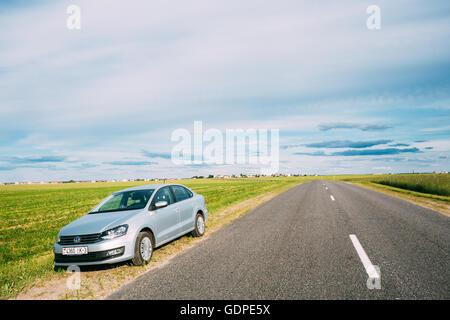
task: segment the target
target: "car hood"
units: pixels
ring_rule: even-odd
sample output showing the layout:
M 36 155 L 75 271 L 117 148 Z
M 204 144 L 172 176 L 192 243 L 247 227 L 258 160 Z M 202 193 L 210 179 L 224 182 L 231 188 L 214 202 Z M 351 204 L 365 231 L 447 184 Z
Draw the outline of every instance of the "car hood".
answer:
M 61 236 L 74 235 L 78 235 L 100 233 L 104 231 L 120 225 L 125 223 L 128 219 L 142 211 L 142 209 L 137 210 L 121 211 L 88 214 L 72 222 L 61 229 L 60 234 Z

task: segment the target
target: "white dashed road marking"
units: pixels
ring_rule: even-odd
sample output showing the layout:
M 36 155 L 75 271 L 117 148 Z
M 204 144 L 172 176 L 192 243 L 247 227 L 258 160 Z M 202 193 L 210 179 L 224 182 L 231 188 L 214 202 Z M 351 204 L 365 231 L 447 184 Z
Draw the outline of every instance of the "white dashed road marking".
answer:
M 380 276 L 373 265 L 372 264 L 369 258 L 364 250 L 361 245 L 359 241 L 355 235 L 351 234 L 349 236 L 359 256 L 359 257 L 363 264 L 367 273 L 371 279 L 375 279 L 380 278 Z

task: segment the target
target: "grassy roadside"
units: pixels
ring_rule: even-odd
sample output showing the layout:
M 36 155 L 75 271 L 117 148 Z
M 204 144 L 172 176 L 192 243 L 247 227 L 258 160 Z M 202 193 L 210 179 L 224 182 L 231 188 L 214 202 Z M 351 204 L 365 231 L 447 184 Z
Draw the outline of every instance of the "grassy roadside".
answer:
M 419 174 L 415 175 L 390 175 L 374 181 L 379 184 L 417 192 L 420 194 L 426 194 L 440 196 L 450 196 L 450 174 Z
M 424 207 L 437 211 L 449 217 L 450 217 L 450 197 L 427 194 L 409 190 L 393 187 L 371 182 L 359 183 L 361 182 L 349 182 L 361 187 L 373 190 L 379 192 L 383 193 L 403 199 Z
M 124 184 L 114 185 L 89 186 L 87 193 L 84 189 L 88 186 L 76 186 L 50 189 L 18 188 L 5 196 L 13 200 L 15 196 L 20 198 L 31 193 L 35 200 L 28 203 L 34 204 L 26 215 L 22 211 L 15 214 L 0 212 L 5 219 L 0 225 L 0 241 L 9 245 L 2 248 L 3 261 L 0 265 L 1 298 L 49 299 L 100 298 L 115 288 L 139 274 L 159 265 L 175 254 L 203 239 L 198 239 L 185 236 L 157 250 L 151 264 L 145 267 L 132 267 L 127 265 L 99 268 L 83 273 L 82 286 L 79 292 L 66 292 L 65 282 L 68 275 L 63 271 L 53 272 L 51 246 L 58 231 L 67 221 L 73 219 L 86 213 L 85 206 L 91 206 L 100 197 L 110 193 L 112 188 L 118 190 L 124 188 Z M 205 179 L 177 181 L 186 185 L 205 196 L 210 214 L 206 234 L 210 234 L 243 214 L 249 210 L 306 179 L 302 178 L 263 178 L 259 179 L 241 179 L 219 180 Z M 59 208 L 49 206 L 35 206 L 41 197 L 48 199 L 50 192 L 54 192 L 50 198 L 65 199 L 63 208 L 70 207 L 70 213 L 60 208 L 61 212 L 58 216 L 53 213 Z M 33 247 L 47 247 L 46 252 L 36 252 L 24 250 L 27 245 Z M 75 195 L 84 195 L 83 202 L 78 200 L 78 207 L 71 202 Z M 23 240 L 23 235 L 30 233 L 36 235 Z M 8 261 L 7 257 L 14 257 L 18 253 L 20 258 Z M 40 237 L 39 234 L 43 235 L 50 234 L 50 236 Z

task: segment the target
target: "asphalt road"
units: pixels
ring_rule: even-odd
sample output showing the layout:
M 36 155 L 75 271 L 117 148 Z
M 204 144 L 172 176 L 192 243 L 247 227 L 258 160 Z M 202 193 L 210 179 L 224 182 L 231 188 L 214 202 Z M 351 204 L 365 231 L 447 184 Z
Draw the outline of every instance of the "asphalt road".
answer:
M 296 186 L 258 207 L 216 232 L 200 243 L 176 256 L 161 268 L 151 270 L 111 294 L 108 299 L 449 299 L 450 266 L 449 259 L 450 233 L 450 218 L 400 199 L 341 182 L 316 181 Z

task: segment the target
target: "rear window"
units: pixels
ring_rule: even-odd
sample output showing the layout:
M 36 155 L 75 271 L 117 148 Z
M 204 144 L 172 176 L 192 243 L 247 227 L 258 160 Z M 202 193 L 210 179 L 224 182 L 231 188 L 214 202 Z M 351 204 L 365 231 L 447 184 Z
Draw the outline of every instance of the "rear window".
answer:
M 192 192 L 181 186 L 171 186 L 172 189 L 175 195 L 175 197 L 177 202 L 180 201 L 187 199 L 193 196 Z
M 190 189 L 184 188 L 187 193 L 188 193 L 189 197 L 193 197 L 193 193 L 189 190 Z

